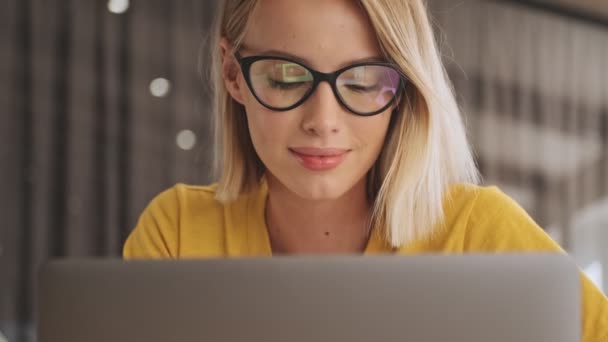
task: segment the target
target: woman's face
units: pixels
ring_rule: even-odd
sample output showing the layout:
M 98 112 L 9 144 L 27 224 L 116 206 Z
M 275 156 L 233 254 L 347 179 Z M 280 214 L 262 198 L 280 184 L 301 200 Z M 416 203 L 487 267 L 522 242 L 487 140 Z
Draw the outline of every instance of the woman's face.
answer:
M 371 116 L 356 116 L 341 106 L 327 82 L 321 82 L 311 96 L 301 105 L 288 111 L 273 111 L 261 105 L 248 88 L 242 73 L 238 72 L 236 78 L 226 83 L 231 96 L 245 106 L 249 129 L 254 147 L 266 167 L 268 182 L 277 182 L 302 198 L 318 200 L 339 198 L 354 187 L 365 188 L 366 175 L 376 160 L 382 148 L 389 124 L 392 107 L 379 114 Z M 265 55 L 282 56 L 294 56 L 313 69 L 328 73 L 362 60 L 379 59 L 382 55 L 369 20 L 355 0 L 262 0 L 252 19 L 251 25 L 243 41 L 243 49 L 239 51 L 242 56 Z M 230 58 L 225 58 L 225 71 L 227 62 Z

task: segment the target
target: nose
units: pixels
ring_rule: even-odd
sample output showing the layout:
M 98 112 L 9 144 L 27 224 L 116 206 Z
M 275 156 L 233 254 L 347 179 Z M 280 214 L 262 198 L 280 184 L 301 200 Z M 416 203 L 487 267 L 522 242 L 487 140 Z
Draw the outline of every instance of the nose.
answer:
M 304 108 L 305 114 L 302 120 L 301 127 L 307 134 L 321 137 L 339 133 L 341 124 L 340 119 L 344 110 L 341 106 L 336 98 L 330 85 L 328 82 L 321 82 L 314 91 L 314 92 L 308 100 Z

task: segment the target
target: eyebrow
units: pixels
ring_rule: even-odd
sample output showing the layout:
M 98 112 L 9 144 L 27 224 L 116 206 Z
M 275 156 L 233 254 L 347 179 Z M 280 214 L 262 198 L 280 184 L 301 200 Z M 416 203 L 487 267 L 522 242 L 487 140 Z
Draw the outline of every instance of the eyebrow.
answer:
M 243 50 L 248 50 L 260 55 L 265 55 L 279 57 L 283 57 L 288 58 L 305 65 L 309 66 L 311 65 L 310 61 L 298 56 L 284 51 L 276 50 L 272 49 L 272 50 L 257 51 L 248 47 L 242 46 Z M 384 58 L 380 57 L 367 57 L 353 60 L 343 63 L 339 66 L 340 68 L 345 66 L 362 63 L 378 62 L 382 62 L 386 63 L 388 61 Z

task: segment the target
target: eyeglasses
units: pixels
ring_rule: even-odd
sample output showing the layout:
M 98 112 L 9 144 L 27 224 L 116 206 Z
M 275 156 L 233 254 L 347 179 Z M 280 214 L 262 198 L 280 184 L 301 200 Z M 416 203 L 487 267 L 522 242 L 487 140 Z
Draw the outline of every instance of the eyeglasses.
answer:
M 334 94 L 340 104 L 354 114 L 365 116 L 375 115 L 384 111 L 396 101 L 405 85 L 406 80 L 391 64 L 379 62 L 360 63 L 344 67 L 332 73 L 323 73 L 288 58 L 269 56 L 251 56 L 243 57 L 237 52 L 235 56 L 240 66 L 247 84 L 249 88 L 259 103 L 269 109 L 277 111 L 286 111 L 296 108 L 310 97 L 320 82 L 325 81 L 330 84 Z

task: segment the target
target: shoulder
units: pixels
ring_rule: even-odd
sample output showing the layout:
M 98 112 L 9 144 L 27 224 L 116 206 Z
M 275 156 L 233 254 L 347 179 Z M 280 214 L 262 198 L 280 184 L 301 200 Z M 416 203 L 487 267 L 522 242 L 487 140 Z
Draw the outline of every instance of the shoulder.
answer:
M 494 208 L 498 208 L 506 206 L 515 206 L 519 207 L 515 201 L 496 186 L 483 186 L 466 183 L 458 183 L 449 186 L 444 197 L 446 205 L 458 206 L 463 207 L 481 206 Z
M 207 220 L 221 214 L 225 205 L 216 199 L 216 184 L 202 186 L 190 185 L 179 183 L 162 192 L 151 201 L 142 214 L 142 219 L 145 215 L 153 218 L 162 219 L 168 223 L 167 229 L 188 229 L 192 224 L 201 219 Z
M 183 249 L 189 247 L 183 243 L 191 239 L 193 235 L 202 238 L 217 240 L 221 232 L 222 226 L 223 204 L 215 199 L 215 193 L 216 185 L 198 186 L 179 183 L 162 192 L 153 198 L 141 214 L 135 227 L 128 238 L 124 246 L 123 253 L 125 257 L 175 257 L 183 255 Z
M 191 210 L 204 211 L 210 211 L 219 210 L 222 208 L 223 204 L 216 199 L 216 184 L 212 184 L 203 186 L 183 184 L 184 183 L 179 183 L 161 193 L 152 200 L 151 205 L 155 204 L 152 209 L 156 207 L 169 209 L 174 211 L 187 212 Z
M 560 247 L 548 235 L 528 214 L 520 205 L 496 186 L 480 186 L 469 184 L 459 184 L 451 186 L 445 197 L 445 220 L 448 226 L 448 234 L 460 234 L 463 251 L 495 252 L 506 251 L 561 251 Z
M 466 184 L 461 183 L 450 186 L 444 198 L 444 208 L 446 215 L 458 213 L 459 214 L 465 214 L 466 218 L 469 223 L 481 223 L 486 220 L 493 220 L 500 219 L 501 221 L 526 219 L 531 222 L 533 222 L 523 208 L 515 201 L 496 186 L 480 186 L 472 184 Z
M 178 203 L 175 201 L 188 201 L 194 199 L 205 199 L 210 200 L 215 198 L 216 184 L 204 185 L 193 185 L 178 183 L 173 186 L 165 190 L 155 197 L 152 201 L 158 201 L 162 203 Z

